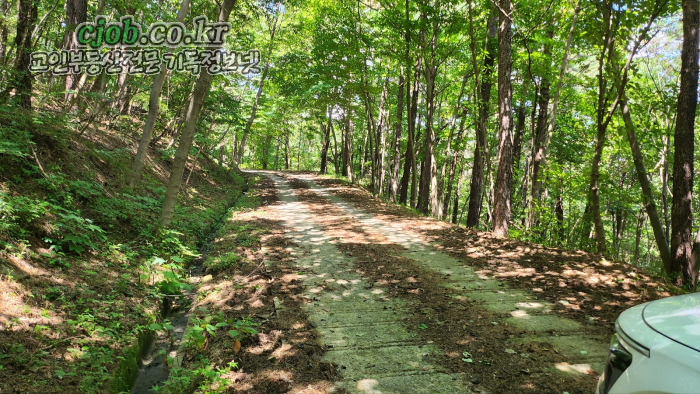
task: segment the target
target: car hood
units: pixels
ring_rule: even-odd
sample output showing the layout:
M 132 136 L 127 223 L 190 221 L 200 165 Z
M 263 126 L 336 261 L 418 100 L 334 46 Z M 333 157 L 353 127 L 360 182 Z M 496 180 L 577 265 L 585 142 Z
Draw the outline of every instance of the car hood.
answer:
M 665 298 L 648 303 L 643 310 L 642 316 L 646 324 L 655 331 L 668 338 L 693 349 L 700 352 L 700 293 Z

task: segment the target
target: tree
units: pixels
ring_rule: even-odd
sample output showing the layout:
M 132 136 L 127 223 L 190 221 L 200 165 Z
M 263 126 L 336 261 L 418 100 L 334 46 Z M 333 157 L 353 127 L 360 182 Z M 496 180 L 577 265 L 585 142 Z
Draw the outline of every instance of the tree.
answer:
M 494 224 L 493 231 L 497 236 L 507 237 L 509 233 L 509 225 L 511 213 L 511 194 L 513 162 L 512 117 L 511 54 L 511 43 L 512 33 L 511 22 L 512 8 L 510 0 L 499 0 L 498 56 L 498 86 L 499 116 L 499 160 L 494 203 Z
M 77 49 L 78 45 L 77 36 L 75 30 L 78 24 L 85 22 L 87 19 L 87 0 L 67 0 L 66 3 L 66 21 L 65 21 L 67 29 L 63 39 L 63 48 L 67 50 L 72 50 Z M 70 73 L 66 75 L 65 84 L 65 99 L 67 102 L 71 100 L 72 94 L 69 92 L 75 87 L 76 81 L 76 74 Z
M 270 14 L 265 15 L 269 29 L 268 51 L 266 56 L 262 74 L 258 83 L 258 87 L 252 106 L 250 115 L 243 131 L 243 132 L 234 161 L 237 166 L 239 164 L 243 157 L 248 136 L 250 132 L 252 125 L 255 120 L 259 104 L 264 88 L 266 79 L 268 75 L 271 62 L 270 57 L 272 54 L 274 40 L 281 14 L 281 3 L 277 3 L 275 6 L 276 10 L 269 10 Z
M 151 141 L 152 131 L 155 125 L 160 108 L 160 98 L 162 90 L 167 74 L 167 70 L 164 63 L 161 67 L 160 73 L 155 76 L 151 88 L 148 104 L 148 114 L 144 125 L 144 129 L 139 143 L 134 161 L 130 182 L 130 186 L 134 187 L 138 183 L 140 179 L 145 158 Z M 190 0 L 182 0 L 176 19 L 179 23 L 183 22 L 188 11 Z
M 185 120 L 166 189 L 165 198 L 161 210 L 160 221 L 161 225 L 166 226 L 170 225 L 174 214 L 174 210 L 182 180 L 187 159 L 205 97 L 210 88 L 213 76 L 203 66 L 198 78 L 191 98 L 189 104 Z M 237 0 L 223 0 L 220 11 L 218 21 L 221 22 L 227 22 L 232 9 Z M 207 49 L 212 50 L 220 49 L 215 45 L 209 45 Z
M 674 139 L 673 190 L 671 216 L 671 250 L 672 264 L 669 268 L 670 273 L 680 273 L 680 281 L 685 282 L 694 277 L 694 268 L 692 249 L 692 199 L 694 164 L 694 133 L 698 88 L 698 53 L 700 22 L 699 2 L 695 0 L 682 0 L 683 18 L 683 40 L 681 56 L 680 85 L 677 108 L 676 124 Z
M 483 197 L 483 188 L 485 156 L 489 154 L 486 150 L 487 126 L 489 114 L 489 106 L 491 90 L 491 82 L 490 77 L 495 63 L 496 38 L 498 29 L 499 17 L 498 11 L 492 7 L 491 12 L 488 18 L 487 35 L 485 42 L 485 50 L 483 72 L 478 83 L 480 92 L 479 103 L 479 110 L 476 131 L 476 140 L 469 195 L 469 204 L 466 225 L 469 227 L 474 227 L 478 224 L 481 212 Z M 472 47 L 472 53 L 475 54 L 475 50 Z M 473 55 L 475 62 L 477 58 Z
M 18 97 L 20 106 L 28 110 L 32 110 L 31 96 L 32 98 L 32 75 L 29 71 L 30 59 L 30 54 L 32 50 L 32 34 L 38 14 L 37 4 L 32 0 L 18 0 L 18 16 L 17 31 L 14 42 L 17 52 L 14 68 L 14 74 L 12 82 L 8 88 L 3 94 L 3 99 L 9 95 L 10 90 L 15 89 L 15 97 Z

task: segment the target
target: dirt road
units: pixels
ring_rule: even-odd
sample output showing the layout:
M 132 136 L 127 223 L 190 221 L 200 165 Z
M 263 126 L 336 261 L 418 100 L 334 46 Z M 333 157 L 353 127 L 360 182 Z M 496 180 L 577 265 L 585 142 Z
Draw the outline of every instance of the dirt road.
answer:
M 603 329 L 554 313 L 554 303 L 540 299 L 536 292 L 516 289 L 445 253 L 403 221 L 393 221 L 358 208 L 336 196 L 332 188 L 319 186 L 311 175 L 294 175 L 266 172 L 276 185 L 279 201 L 272 209 L 293 244 L 289 250 L 303 288 L 304 309 L 325 351 L 322 361 L 336 364 L 342 377 L 336 386 L 352 393 L 450 393 L 501 392 L 591 393 L 606 356 L 607 335 Z M 277 311 L 284 311 L 285 303 L 277 302 Z M 275 265 L 274 259 L 265 264 Z

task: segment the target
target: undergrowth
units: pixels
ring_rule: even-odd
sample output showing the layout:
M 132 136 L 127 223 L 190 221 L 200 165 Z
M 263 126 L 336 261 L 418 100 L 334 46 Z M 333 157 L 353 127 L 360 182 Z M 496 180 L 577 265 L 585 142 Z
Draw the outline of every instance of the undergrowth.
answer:
M 188 265 L 198 256 L 198 246 L 227 211 L 231 201 L 239 197 L 246 182 L 240 174 L 222 167 L 209 160 L 200 160 L 201 167 L 194 172 L 192 181 L 180 195 L 172 226 L 166 229 L 157 226 L 171 153 L 158 151 L 151 155 L 155 165 L 146 169 L 139 187 L 126 186 L 133 158 L 134 126 L 142 123 L 123 117 L 116 120 L 114 129 L 103 128 L 92 134 L 81 135 L 70 127 L 68 116 L 48 111 L 26 113 L 2 106 L 0 110 L 0 295 L 0 392 L 54 392 L 57 386 L 64 392 L 98 393 L 123 389 L 124 383 L 114 374 L 122 363 L 135 361 L 129 350 L 140 335 L 156 322 L 162 294 L 175 295 L 192 291 L 187 283 Z

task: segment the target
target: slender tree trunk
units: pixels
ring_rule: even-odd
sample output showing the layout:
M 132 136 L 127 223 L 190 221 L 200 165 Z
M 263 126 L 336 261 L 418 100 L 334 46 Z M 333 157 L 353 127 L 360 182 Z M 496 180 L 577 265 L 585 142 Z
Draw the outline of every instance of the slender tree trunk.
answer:
M 654 235 L 664 267 L 670 267 L 672 261 L 668 244 L 661 221 L 658 214 L 650 182 L 648 178 L 641 150 L 638 143 L 633 122 L 631 116 L 629 107 L 625 96 L 623 95 L 621 101 L 621 108 L 628 139 L 630 146 L 637 175 L 642 189 L 644 204 Z
M 347 126 L 347 119 L 348 115 L 346 114 L 344 121 L 343 119 L 343 124 L 341 128 L 341 144 L 342 142 L 341 151 L 341 175 L 346 177 L 348 176 L 347 167 L 348 169 L 347 159 L 346 136 L 348 127 Z
M 529 86 L 529 79 L 527 79 L 523 84 L 522 96 L 518 107 L 516 127 L 513 146 L 513 162 L 514 174 L 518 171 L 520 167 L 521 156 L 522 152 L 522 140 L 524 132 L 526 115 L 526 105 Z
M 339 163 L 338 144 L 336 135 L 335 130 L 333 126 L 332 115 L 332 109 L 331 111 L 331 117 L 329 121 L 330 132 L 333 138 L 334 145 L 333 146 L 333 161 L 335 174 L 338 174 L 340 170 L 339 168 L 340 164 Z
M 662 190 L 661 194 L 662 196 L 662 208 L 664 223 L 664 233 L 667 240 L 669 240 L 670 234 L 670 223 L 668 213 L 668 166 L 669 168 L 668 159 L 668 153 L 670 141 L 670 137 L 667 133 L 663 138 L 663 144 L 661 172 Z M 667 131 L 669 128 L 667 123 L 667 125 Z
M 255 119 L 261 95 L 262 95 L 269 68 L 269 62 L 264 67 L 253 103 L 251 110 L 251 113 L 246 123 L 238 148 L 236 155 L 235 165 L 238 166 L 242 159 L 245 152 L 245 148 L 248 136 L 251 129 L 253 123 Z
M 404 85 L 404 69 L 402 65 L 400 72 L 398 84 L 397 107 L 397 117 L 395 129 L 394 159 L 393 166 L 391 189 L 391 197 L 394 202 L 398 202 L 399 181 L 400 159 L 401 132 L 402 126 L 403 105 Z
M 511 0 L 500 0 L 499 25 L 498 37 L 499 41 L 498 77 L 499 127 L 501 138 L 499 142 L 499 161 L 494 202 L 494 234 L 504 237 L 509 235 L 509 227 L 511 212 L 511 195 L 513 164 L 512 117 L 511 56 L 511 42 L 512 34 L 510 17 L 511 9 Z M 508 11 L 509 15 L 503 13 Z
M 148 114 L 145 122 L 143 131 L 139 143 L 134 161 L 130 182 L 131 187 L 136 186 L 140 180 L 141 175 L 144 162 L 151 139 L 153 129 L 158 116 L 160 105 L 160 98 L 162 90 L 167 74 L 167 68 L 162 63 L 160 73 L 154 77 L 151 88 L 148 105 Z M 189 8 L 190 0 L 182 0 L 176 19 L 179 23 L 183 23 Z M 171 52 L 171 49 L 166 49 L 167 52 Z
M 195 87 L 189 106 L 184 126 L 178 146 L 167 186 L 164 200 L 160 217 L 160 225 L 167 226 L 171 224 L 173 218 L 175 205 L 181 184 L 186 162 L 195 132 L 197 123 L 204 101 L 204 99 L 210 88 L 213 75 L 209 74 L 203 67 L 197 80 Z M 232 9 L 237 0 L 223 0 L 218 20 L 220 22 L 227 22 Z M 220 49 L 215 46 L 210 46 L 206 49 L 213 50 Z
M 453 209 L 452 216 L 452 224 L 458 224 L 459 201 L 460 197 L 460 192 L 463 179 L 465 174 L 464 174 L 466 170 L 463 169 L 460 173 L 454 195 Z
M 321 148 L 320 163 L 320 174 L 326 174 L 327 170 L 328 149 L 330 144 L 330 127 L 326 126 L 321 123 L 320 128 L 321 126 L 321 132 L 324 137 L 323 143 Z
M 290 132 L 286 130 L 285 137 L 285 170 L 290 170 L 291 166 L 291 157 L 290 136 Z
M 448 175 L 446 193 L 445 191 L 443 206 L 443 214 L 442 219 L 445 220 L 447 216 L 448 212 L 448 205 L 451 199 L 452 189 L 456 172 L 459 156 L 457 152 L 460 150 L 462 140 L 464 136 L 465 123 L 466 121 L 464 115 L 461 120 L 458 133 L 457 140 L 454 146 L 454 151 L 452 152 L 452 156 L 450 168 Z M 459 191 L 456 189 L 456 193 Z M 459 185 L 458 184 L 457 189 L 458 189 Z
M 436 138 L 433 123 L 435 112 L 435 81 L 437 74 L 437 65 L 434 57 L 437 49 L 437 24 L 435 23 L 433 27 L 433 33 L 430 40 L 429 46 L 432 56 L 427 60 L 424 69 L 425 73 L 426 93 L 425 99 L 426 103 L 426 122 L 424 168 L 421 174 L 421 185 L 420 196 L 421 200 L 420 211 L 435 217 L 441 217 L 440 213 L 441 207 L 439 203 L 437 185 L 437 170 L 436 159 L 434 151 L 435 139 Z
M 635 233 L 635 247 L 633 260 L 635 265 L 639 265 L 639 259 L 640 245 L 642 229 L 644 222 L 644 217 L 643 210 L 640 209 L 639 215 L 637 219 L 637 225 Z
M 280 12 L 278 3 L 278 9 L 272 19 L 272 25 L 270 28 L 269 48 L 266 57 L 265 65 L 260 79 L 257 92 L 253 102 L 250 115 L 244 129 L 237 152 L 235 165 L 238 166 L 243 157 L 248 136 L 256 116 L 260 98 L 263 92 L 265 83 L 269 69 L 273 48 L 273 44 L 278 25 Z
M 694 240 L 691 264 L 689 268 L 690 270 L 690 276 L 692 287 L 692 292 L 697 292 L 698 277 L 700 274 L 700 229 L 699 227 Z
M 409 184 L 411 193 L 410 202 L 410 206 L 415 207 L 416 198 L 415 193 L 415 177 L 417 168 L 417 164 L 415 154 L 416 130 L 419 87 L 419 76 L 421 65 L 421 59 L 419 56 L 416 61 L 414 76 L 414 81 L 412 90 L 407 89 L 407 106 L 408 111 L 407 115 L 408 125 L 408 139 L 403 176 L 401 180 L 400 203 L 405 205 L 408 201 Z M 410 74 L 407 73 L 407 86 L 410 86 Z
M 592 216 L 595 233 L 597 252 L 603 254 L 607 251 L 605 236 L 605 231 L 601 217 L 599 180 L 600 176 L 599 170 L 604 144 L 605 146 L 607 122 L 605 120 L 607 105 L 607 80 L 605 76 L 605 64 L 606 54 L 613 49 L 614 41 L 612 29 L 613 20 L 612 7 L 612 3 L 604 0 L 603 5 L 603 18 L 605 26 L 603 45 L 599 59 L 598 74 L 598 94 L 597 117 L 597 131 L 595 149 L 591 165 L 590 186 L 589 188 L 592 212 Z
M 449 157 L 452 156 L 450 168 L 447 181 L 446 190 L 443 200 L 442 214 L 441 216 L 444 221 L 447 217 L 449 204 L 451 199 L 451 195 L 458 158 L 457 152 L 461 149 L 461 143 L 465 126 L 464 119 L 467 109 L 461 107 L 461 102 L 465 91 L 466 83 L 469 78 L 469 73 L 466 71 L 463 77 L 461 86 L 452 117 L 449 136 L 447 144 L 447 151 L 445 155 L 445 159 L 443 163 L 441 176 L 444 178 L 445 168 Z M 460 122 L 459 130 L 457 134 L 457 138 L 454 145 L 452 145 L 452 140 L 458 119 Z
M 418 156 L 420 153 L 420 148 L 416 148 L 416 149 L 413 153 L 412 167 L 411 172 L 411 183 L 410 188 L 411 192 L 410 203 L 412 208 L 417 209 L 419 205 L 418 180 L 419 175 L 422 174 L 423 168 L 423 164 L 424 160 L 420 163 L 421 173 L 418 172 Z M 414 139 L 414 146 L 420 146 L 419 142 L 420 140 L 420 126 L 421 124 L 419 115 L 415 130 L 416 136 Z
M 553 237 L 558 245 L 562 245 L 564 241 L 564 235 L 565 231 L 564 226 L 564 217 L 563 194 L 563 181 L 561 177 L 559 177 L 559 182 L 560 186 L 558 192 L 557 199 L 554 211 L 557 223 L 556 236 Z
M 547 113 L 549 102 L 549 82 L 544 80 L 540 92 L 540 117 L 538 118 L 537 133 L 535 140 L 535 147 L 533 155 L 532 190 L 532 197 L 529 209 L 529 214 L 528 227 L 537 225 L 538 215 L 534 205 L 540 200 L 542 184 L 540 173 L 545 164 L 546 156 L 556 123 L 556 115 L 564 79 L 566 72 L 569 52 L 575 29 L 580 8 L 581 0 L 578 0 L 573 13 L 571 25 L 559 71 L 559 75 L 554 95 L 552 99 L 551 110 L 549 114 Z M 545 54 L 549 54 L 552 50 L 545 45 Z M 553 29 L 550 33 L 550 38 L 553 38 Z
M 666 3 L 657 3 L 648 21 L 635 40 L 626 62 L 622 70 L 615 70 L 617 83 L 617 95 L 607 114 L 607 80 L 604 75 L 605 59 L 609 58 L 617 62 L 614 51 L 613 10 L 613 3 L 603 0 L 603 18 L 606 22 L 604 37 L 604 43 L 599 61 L 598 71 L 599 93 L 597 111 L 597 134 L 595 151 L 591 169 L 590 196 L 597 251 L 604 254 L 607 250 L 605 238 L 605 231 L 600 212 L 599 168 L 606 137 L 606 129 L 623 95 L 628 79 L 628 73 L 633 59 L 642 42 L 646 37 L 649 30 Z M 695 82 L 693 96 L 697 90 L 697 56 L 698 50 L 696 44 L 695 49 Z M 692 167 L 692 151 L 690 161 Z M 695 15 L 699 15 L 696 10 Z
M 698 86 L 698 54 L 700 22 L 699 0 L 682 0 L 683 16 L 683 40 L 681 56 L 680 85 L 678 100 L 676 125 L 674 139 L 673 192 L 671 214 L 671 249 L 672 265 L 666 268 L 669 273 L 677 273 L 681 275 L 681 280 L 685 282 L 692 278 L 691 268 L 693 264 L 692 259 L 692 200 L 694 165 L 694 133 Z
M 469 205 L 466 226 L 471 227 L 477 226 L 480 218 L 483 199 L 483 188 L 485 157 L 488 153 L 486 150 L 486 143 L 491 85 L 491 74 L 493 70 L 497 45 L 496 39 L 497 35 L 499 18 L 497 9 L 492 6 L 487 25 L 487 35 L 485 44 L 486 52 L 484 58 L 484 65 L 480 85 L 480 95 L 478 120 L 476 130 L 476 143 L 474 151 L 474 160 L 472 169 L 469 198 Z
M 389 77 L 387 76 L 385 79 L 380 101 L 379 122 L 377 129 L 377 136 L 376 140 L 378 157 L 377 160 L 377 193 L 380 194 L 384 187 L 386 164 L 385 160 L 386 150 L 386 134 L 383 129 L 389 129 L 388 122 L 388 118 L 390 103 L 387 98 L 388 94 Z
M 116 84 L 117 86 L 117 91 L 115 95 L 115 98 L 111 105 L 111 108 L 116 111 L 120 111 L 124 104 L 126 98 L 128 81 L 130 76 L 126 67 L 124 67 L 123 71 L 118 75 Z M 123 54 L 119 61 L 123 61 L 124 59 Z M 123 50 L 125 49 L 122 45 L 121 48 Z M 116 51 L 115 54 L 116 57 Z
M 540 168 L 544 157 L 545 142 L 547 131 L 548 114 L 550 95 L 550 82 L 546 74 L 542 79 L 539 92 L 539 112 L 533 137 L 532 158 L 531 191 L 531 195 L 529 200 L 528 217 L 526 228 L 530 228 L 539 224 L 539 217 L 538 212 L 540 208 L 535 206 L 541 203 L 542 179 Z M 543 52 L 546 58 L 551 56 L 551 44 L 546 43 Z M 547 36 L 551 40 L 554 34 L 554 30 L 551 26 Z
M 352 136 L 353 132 L 352 127 L 352 123 L 348 112 L 346 119 L 346 126 L 344 148 L 344 174 L 351 183 L 354 179 L 353 174 L 352 151 Z

